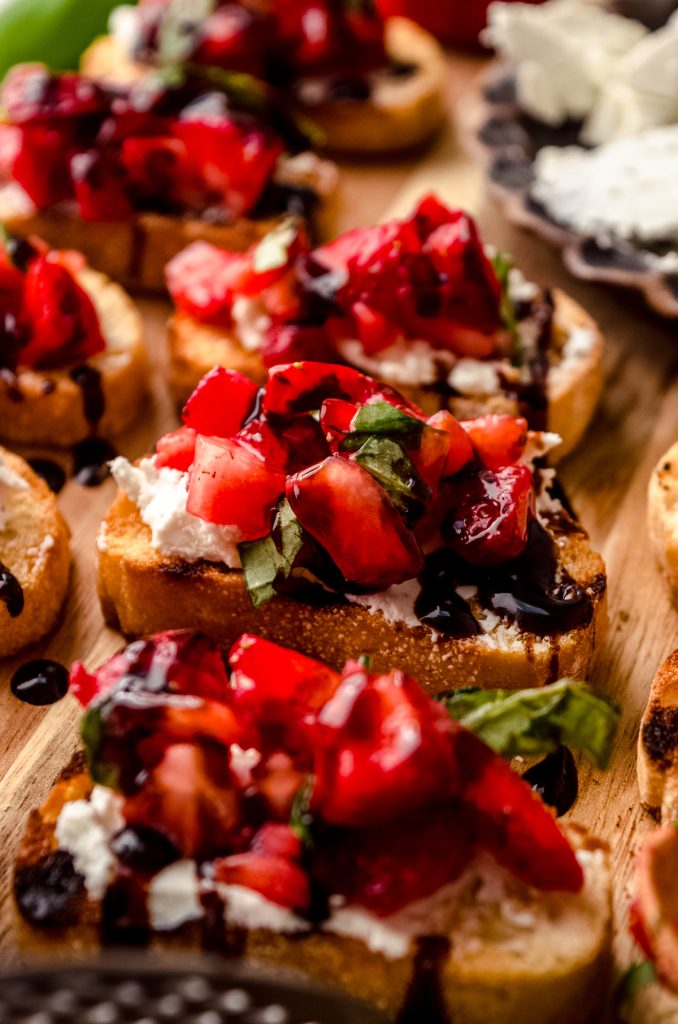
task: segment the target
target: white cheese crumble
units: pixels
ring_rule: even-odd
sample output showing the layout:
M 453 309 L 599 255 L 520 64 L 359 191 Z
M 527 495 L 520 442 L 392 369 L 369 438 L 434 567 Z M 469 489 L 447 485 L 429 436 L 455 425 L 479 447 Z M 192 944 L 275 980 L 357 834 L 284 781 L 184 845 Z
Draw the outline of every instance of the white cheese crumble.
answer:
M 380 613 L 387 622 L 393 625 L 399 623 L 414 627 L 422 625 L 414 611 L 415 602 L 422 588 L 416 578 L 399 584 L 395 584 L 378 593 L 355 595 L 350 594 L 346 595 L 350 603 L 366 608 L 372 614 Z
M 272 321 L 267 312 L 262 298 L 239 296 L 233 303 L 231 313 L 240 344 L 248 351 L 257 351 L 263 348 L 266 341 L 267 333 L 271 326 Z
M 143 521 L 151 530 L 151 545 L 163 555 L 180 557 L 191 563 L 201 560 L 220 562 L 233 569 L 241 567 L 237 546 L 240 536 L 238 527 L 212 524 L 188 513 L 186 509 L 187 493 L 185 473 L 166 467 L 158 469 L 153 458 L 143 458 L 137 466 L 120 456 L 110 462 L 111 472 L 117 483 L 138 508 Z
M 496 394 L 500 389 L 500 380 L 495 363 L 471 358 L 463 358 L 458 360 L 447 377 L 448 385 L 463 395 L 485 395 Z
M 451 352 L 434 348 L 427 340 L 407 340 L 401 337 L 374 356 L 367 355 L 360 341 L 356 339 L 342 339 L 337 346 L 340 354 L 345 360 L 369 375 L 379 377 L 395 384 L 424 385 L 435 383 L 440 377 L 439 369 L 451 367 L 456 359 Z
M 311 926 L 308 922 L 299 917 L 293 911 L 267 899 L 257 891 L 238 885 L 217 884 L 217 891 L 224 904 L 224 918 L 228 925 L 245 928 L 249 930 L 266 929 L 276 932 L 291 934 L 309 931 Z
M 148 887 L 147 906 L 151 926 L 158 931 L 171 931 L 190 921 L 200 919 L 205 913 L 199 897 L 199 879 L 195 861 L 184 859 L 171 864 L 153 877 Z
M 617 140 L 591 151 L 575 146 L 561 148 L 545 147 L 538 153 L 535 163 L 535 180 L 531 193 L 556 221 L 607 246 L 616 240 L 644 242 L 668 241 L 678 247 L 678 124 L 646 131 L 635 137 Z
M 76 800 L 65 804 L 56 823 L 56 837 L 60 847 L 72 855 L 75 869 L 83 878 L 88 895 L 93 899 L 103 898 L 116 864 L 116 858 L 110 848 L 111 838 L 124 827 L 125 823 L 121 810 L 123 801 L 113 790 L 102 786 L 95 786 L 89 799 Z

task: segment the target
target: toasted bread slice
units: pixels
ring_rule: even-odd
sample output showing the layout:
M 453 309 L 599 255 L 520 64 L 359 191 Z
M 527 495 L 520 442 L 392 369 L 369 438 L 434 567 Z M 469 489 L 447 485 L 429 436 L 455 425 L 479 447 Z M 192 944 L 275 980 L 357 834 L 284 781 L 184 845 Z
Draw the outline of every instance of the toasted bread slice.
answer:
M 85 268 L 77 274 L 80 285 L 87 291 L 95 306 L 107 349 L 87 361 L 87 365 L 99 372 L 104 408 L 101 418 L 94 422 L 88 421 L 82 389 L 72 379 L 69 369 L 49 371 L 22 370 L 15 376 L 0 378 L 0 438 L 18 444 L 70 446 L 95 432 L 104 437 L 115 436 L 128 426 L 138 413 L 147 385 L 148 370 L 141 319 L 137 309 L 124 290 L 101 273 Z
M 606 578 L 602 558 L 592 551 L 586 534 L 572 529 L 572 523 L 558 535 L 558 553 L 564 567 L 591 595 L 593 606 L 592 622 L 559 636 L 542 638 L 499 622 L 490 631 L 474 638 L 458 639 L 433 633 L 428 627 L 389 623 L 383 615 L 355 605 L 337 604 L 317 606 L 288 598 L 275 597 L 257 609 L 253 608 L 240 571 L 228 570 L 225 566 L 203 561 L 193 563 L 162 555 L 151 546 L 151 534 L 132 501 L 120 491 L 103 522 L 99 540 L 98 590 L 106 622 L 132 637 L 175 628 L 197 628 L 228 646 L 244 632 L 257 633 L 270 640 L 288 645 L 293 637 L 295 649 L 339 668 L 358 651 L 371 656 L 375 671 L 386 671 L 394 665 L 426 683 L 431 694 L 461 685 L 498 686 L 513 689 L 542 685 L 564 676 L 585 677 L 606 626 Z
M 3 568 L 0 573 L 8 570 L 20 588 L 23 598 L 23 606 L 18 614 L 13 592 L 6 581 L 0 585 L 0 657 L 11 655 L 44 636 L 55 624 L 67 591 L 70 565 L 69 530 L 58 508 L 56 499 L 48 487 L 19 456 L 0 448 L 0 562 Z M 5 486 L 2 481 L 3 470 L 23 480 L 24 486 Z M 3 600 L 3 594 L 11 599 Z
M 637 768 L 641 800 L 648 810 L 663 821 L 678 822 L 678 651 L 675 651 L 660 668 L 653 681 L 649 699 L 643 716 L 639 735 Z
M 275 226 L 279 218 L 253 220 L 242 218 L 229 225 L 212 224 L 205 220 L 169 216 L 156 213 L 141 213 L 129 220 L 110 222 L 82 221 L 73 203 L 42 211 L 36 209 L 22 190 L 14 183 L 0 185 L 0 219 L 9 231 L 24 235 L 34 233 L 56 248 L 78 250 L 98 270 L 131 290 L 165 291 L 164 268 L 169 260 L 194 240 L 202 240 L 237 251 L 244 251 Z
M 243 935 L 242 954 L 274 966 L 297 966 L 318 979 L 337 984 L 379 1007 L 393 1020 L 402 1005 L 416 969 L 417 940 L 433 930 L 450 938 L 449 953 L 442 944 L 441 992 L 449 1014 L 456 1024 L 562 1024 L 600 1020 L 600 1006 L 606 995 L 611 933 L 610 876 L 607 848 L 574 824 L 563 827 L 577 854 L 585 874 L 585 887 L 579 894 L 539 893 L 511 879 L 505 896 L 502 890 L 503 871 L 477 867 L 437 895 L 428 916 L 419 917 L 409 951 L 389 958 L 357 937 L 320 931 L 290 936 L 261 928 L 247 930 Z M 29 902 L 32 890 L 40 892 L 46 907 L 51 878 L 56 879 L 58 847 L 54 828 L 65 802 L 88 797 L 92 784 L 77 758 L 41 809 L 32 811 L 16 860 L 15 889 L 21 902 Z M 54 926 L 44 933 L 18 917 L 19 940 L 24 947 L 54 956 L 98 951 L 102 903 L 89 897 L 70 864 L 69 885 L 62 888 Z M 201 941 L 200 924 L 188 924 L 172 935 L 154 934 L 154 945 L 197 946 Z M 491 873 L 495 895 L 478 896 L 485 873 Z M 68 856 L 62 853 L 61 869 L 69 873 Z
M 329 151 L 351 153 L 384 153 L 411 149 L 429 140 L 444 120 L 444 53 L 433 36 L 409 19 L 393 16 L 385 21 L 385 49 L 396 67 L 414 66 L 410 74 L 397 74 L 388 69 L 370 74 L 372 94 L 368 100 L 326 100 L 326 82 L 318 79 L 300 80 L 294 89 L 296 100 L 324 135 L 324 145 Z M 147 72 L 148 68 L 128 60 L 119 41 L 110 35 L 95 40 L 82 57 L 81 68 L 84 74 L 101 81 L 123 85 L 130 84 Z
M 563 441 L 553 453 L 556 459 L 564 458 L 576 447 L 590 423 L 602 391 L 603 379 L 602 373 L 603 337 L 596 323 L 578 303 L 560 289 L 554 289 L 555 314 L 550 355 L 551 368 L 547 384 L 548 410 L 547 429 L 560 435 Z M 244 348 L 233 329 L 225 329 L 203 324 L 182 313 L 176 313 L 170 318 L 168 329 L 170 386 L 178 404 L 183 404 L 207 371 L 217 364 L 239 371 L 263 385 L 267 371 L 257 350 Z M 470 418 L 490 412 L 520 413 L 518 401 L 503 393 L 449 398 L 447 405 L 458 418 Z M 429 414 L 436 412 L 446 400 L 440 394 L 424 386 L 409 385 L 384 378 L 391 385 Z M 566 357 L 565 346 L 574 331 L 582 329 L 589 332 L 591 342 L 586 351 L 573 358 Z M 380 376 L 371 364 L 365 371 L 374 376 Z
M 664 571 L 674 599 L 678 604 L 678 442 L 659 460 L 651 477 L 648 492 L 648 527 L 650 538 L 661 566 Z

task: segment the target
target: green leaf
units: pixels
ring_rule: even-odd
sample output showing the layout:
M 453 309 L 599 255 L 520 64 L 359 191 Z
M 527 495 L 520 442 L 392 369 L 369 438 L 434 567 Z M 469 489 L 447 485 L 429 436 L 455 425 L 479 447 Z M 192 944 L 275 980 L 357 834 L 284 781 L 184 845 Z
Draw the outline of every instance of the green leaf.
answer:
M 256 247 L 253 254 L 253 268 L 256 273 L 263 273 L 285 266 L 288 261 L 290 248 L 298 235 L 298 223 L 295 217 L 287 217 L 271 231 L 266 234 Z
M 280 577 L 284 579 L 288 578 L 294 566 L 295 560 L 304 544 L 304 531 L 285 498 L 279 504 L 272 534 L 260 540 L 239 544 L 239 550 L 246 586 L 254 608 L 258 608 L 275 595 L 275 583 Z
M 400 446 L 396 442 L 385 436 L 370 436 L 352 457 L 361 466 L 383 487 L 398 510 L 408 517 L 415 517 L 421 513 L 425 504 L 430 500 L 431 492 L 422 479 L 416 468 Z
M 216 0 L 170 0 L 163 14 L 158 36 L 157 59 L 159 63 L 181 63 L 189 58 L 194 48 L 197 33 L 203 20 L 213 13 L 217 5 Z M 195 26 L 193 31 L 188 30 L 187 26 Z
M 623 1004 L 632 998 L 645 988 L 657 981 L 656 971 L 654 966 L 649 960 L 632 965 L 619 980 L 616 991 L 616 1001 Z
M 95 783 L 114 789 L 118 789 L 119 773 L 117 766 L 104 763 L 99 760 L 99 754 L 103 731 L 102 712 L 100 707 L 95 706 L 88 709 L 81 722 L 80 733 L 85 750 L 89 772 L 92 779 Z
M 377 402 L 365 405 L 359 409 L 352 422 L 352 434 L 387 435 L 420 434 L 425 426 L 423 422 L 409 415 L 386 402 Z
M 314 776 L 309 775 L 295 795 L 292 806 L 290 817 L 290 827 L 304 846 L 311 846 L 313 841 L 311 831 L 313 820 L 309 807 L 314 785 Z
M 121 0 L 6 0 L 0 6 L 0 79 L 15 64 L 28 61 L 42 62 L 54 69 L 75 68 L 83 51 L 94 38 L 105 31 L 110 14 Z
M 510 256 L 498 250 L 490 260 L 493 266 L 501 287 L 500 313 L 504 326 L 511 334 L 516 344 L 520 345 L 520 336 L 518 322 L 516 318 L 514 305 L 509 292 L 509 275 L 512 268 L 512 262 Z
M 508 759 L 517 755 L 528 756 L 552 752 L 560 743 L 583 753 L 601 770 L 608 766 L 620 715 L 619 707 L 611 699 L 594 691 L 584 684 L 565 679 L 543 688 L 518 691 L 475 691 L 471 689 L 440 696 L 450 715 L 472 731 L 497 752 Z

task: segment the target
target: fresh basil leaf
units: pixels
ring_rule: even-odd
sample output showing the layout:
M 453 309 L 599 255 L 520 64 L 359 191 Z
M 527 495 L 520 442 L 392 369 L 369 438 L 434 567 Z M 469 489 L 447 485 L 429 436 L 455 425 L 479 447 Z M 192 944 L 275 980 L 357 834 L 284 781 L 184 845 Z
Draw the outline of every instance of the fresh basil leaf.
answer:
M 520 345 L 520 334 L 514 306 L 509 290 L 509 278 L 512 262 L 509 256 L 498 250 L 490 259 L 501 287 L 500 314 L 504 326 L 511 334 L 516 344 Z
M 76 68 L 82 52 L 96 36 L 105 32 L 109 16 L 121 0 L 20 0 L 5 0 L 0 6 L 0 79 L 13 65 L 24 62 L 42 62 L 54 69 Z
M 253 268 L 256 273 L 263 273 L 285 266 L 288 261 L 290 249 L 298 235 L 298 223 L 295 217 L 287 217 L 278 225 L 265 235 L 263 239 L 258 243 L 253 253 Z
M 289 823 L 292 830 L 303 845 L 308 847 L 312 845 L 312 831 L 313 817 L 310 811 L 310 802 L 314 786 L 314 776 L 309 775 L 295 795 L 292 806 Z
M 385 490 L 398 510 L 409 519 L 418 517 L 431 497 L 430 489 L 424 482 L 414 465 L 399 445 L 388 437 L 371 435 L 351 458 L 366 470 Z
M 283 499 L 279 505 L 272 534 L 260 540 L 240 543 L 239 548 L 245 583 L 254 608 L 258 608 L 275 595 L 275 583 L 281 576 L 285 579 L 291 574 L 296 558 L 304 544 L 304 531 L 286 499 Z
M 528 756 L 552 752 L 560 743 L 585 754 L 597 768 L 603 769 L 608 766 L 620 717 L 619 707 L 610 698 L 594 691 L 584 684 L 565 679 L 542 688 L 519 691 L 483 691 L 463 690 L 458 696 L 454 693 L 440 697 L 450 715 L 472 731 L 502 756 L 509 758 L 519 755 Z
M 163 12 L 158 34 L 158 43 L 156 56 L 159 63 L 182 63 L 191 56 L 202 23 L 216 8 L 218 0 L 170 0 Z
M 85 750 L 89 773 L 95 783 L 114 789 L 118 789 L 119 773 L 117 766 L 101 762 L 99 758 L 103 729 L 101 707 L 96 706 L 88 708 L 81 722 L 80 733 Z
M 644 961 L 631 966 L 619 980 L 616 991 L 616 1001 L 622 1004 L 631 999 L 646 987 L 657 982 L 657 977 L 654 965 L 648 961 Z
M 351 424 L 352 434 L 387 435 L 420 434 L 425 426 L 423 422 L 394 407 L 389 403 L 381 401 L 361 406 Z

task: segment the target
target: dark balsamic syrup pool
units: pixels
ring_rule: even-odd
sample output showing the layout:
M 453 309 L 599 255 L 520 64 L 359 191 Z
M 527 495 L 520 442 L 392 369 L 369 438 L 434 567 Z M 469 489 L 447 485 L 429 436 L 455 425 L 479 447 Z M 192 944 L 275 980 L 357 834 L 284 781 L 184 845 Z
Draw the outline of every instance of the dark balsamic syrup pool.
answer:
M 44 480 L 53 493 L 58 494 L 62 489 L 66 480 L 66 474 L 64 470 L 58 463 L 46 458 L 34 458 L 27 461 L 37 476 Z
M 443 969 L 450 952 L 450 940 L 443 936 L 425 936 L 418 940 L 412 975 L 402 1007 L 396 1020 L 396 1024 L 453 1024 L 446 1007 L 446 1002 L 442 984 Z
M 543 798 L 544 802 L 555 809 L 557 816 L 562 816 L 575 804 L 578 794 L 578 776 L 575 761 L 569 748 L 562 746 L 525 772 L 523 778 Z
M 23 664 L 13 675 L 11 681 L 11 690 L 15 697 L 25 703 L 35 706 L 47 706 L 55 703 L 63 698 L 69 690 L 69 673 L 65 666 L 57 662 L 46 659 L 37 659 Z
M 73 471 L 76 482 L 85 487 L 97 487 L 109 476 L 108 462 L 115 458 L 117 453 L 113 446 L 103 438 L 91 437 L 76 444 L 73 449 Z
M 0 600 L 5 606 L 9 615 L 14 618 L 18 617 L 22 613 L 24 606 L 24 595 L 22 586 L 14 575 L 4 564 L 0 562 Z

